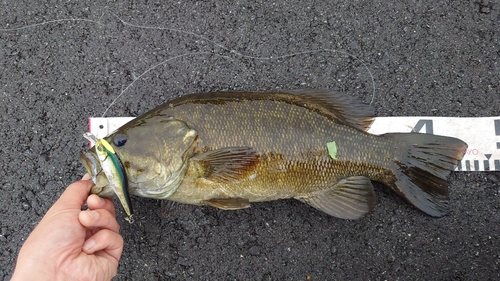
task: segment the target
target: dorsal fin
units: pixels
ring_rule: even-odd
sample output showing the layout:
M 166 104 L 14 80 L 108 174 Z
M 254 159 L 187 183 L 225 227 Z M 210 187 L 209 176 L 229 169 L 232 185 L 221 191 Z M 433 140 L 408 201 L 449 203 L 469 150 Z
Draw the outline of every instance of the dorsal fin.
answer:
M 173 107 L 186 103 L 215 103 L 219 104 L 228 101 L 261 100 L 268 100 L 281 101 L 310 109 L 338 123 L 351 126 L 362 131 L 367 131 L 373 122 L 374 118 L 374 108 L 355 99 L 347 95 L 335 92 L 316 89 L 309 89 L 307 90 L 292 90 L 277 92 L 216 92 L 187 95 L 170 102 L 166 105 Z
M 375 111 L 373 107 L 363 103 L 347 95 L 334 92 L 315 89 L 311 89 L 307 90 L 295 90 L 289 91 L 289 93 L 300 98 L 301 102 L 307 102 L 302 106 L 315 111 L 320 114 L 328 116 L 338 122 L 347 125 L 349 125 L 363 131 L 367 131 L 370 127 L 374 120 Z

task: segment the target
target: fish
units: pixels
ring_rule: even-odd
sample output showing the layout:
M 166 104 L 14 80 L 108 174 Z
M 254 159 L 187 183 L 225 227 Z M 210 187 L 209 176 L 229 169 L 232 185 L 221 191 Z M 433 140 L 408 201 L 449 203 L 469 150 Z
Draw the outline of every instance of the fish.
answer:
M 225 210 L 247 209 L 252 203 L 284 199 L 296 199 L 332 216 L 344 219 L 359 219 L 373 210 L 378 202 L 372 181 L 379 182 L 389 187 L 416 208 L 433 217 L 442 217 L 449 212 L 449 185 L 447 178 L 464 156 L 468 144 L 457 138 L 412 132 L 375 135 L 366 132 L 374 121 L 374 108 L 342 93 L 315 89 L 268 92 L 213 92 L 186 95 L 169 101 L 130 121 L 103 139 L 112 149 L 118 161 L 102 161 L 95 146 L 81 155 L 81 160 L 94 182 L 91 193 L 106 197 L 117 195 L 125 198 L 131 195 L 193 205 L 208 205 Z M 104 165 L 115 165 L 114 171 L 121 173 L 120 177 L 110 177 Z M 126 178 L 128 191 L 126 197 L 122 184 L 116 178 Z M 126 208 L 130 208 L 130 201 L 120 200 Z

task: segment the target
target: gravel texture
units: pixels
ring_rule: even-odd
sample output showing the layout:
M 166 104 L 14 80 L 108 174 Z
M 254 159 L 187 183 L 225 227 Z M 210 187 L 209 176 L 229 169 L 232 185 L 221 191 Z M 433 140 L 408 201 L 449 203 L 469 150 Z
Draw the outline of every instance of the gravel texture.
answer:
M 43 1 L 21 0 L 0 2 L 0 86 L 0 279 L 7 280 L 12 273 L 18 251 L 26 237 L 68 184 L 82 177 L 84 169 L 77 159 L 88 143 L 82 138 L 89 116 L 100 116 L 111 102 L 124 90 L 124 94 L 105 115 L 110 116 L 136 116 L 172 98 L 189 93 L 223 90 L 261 90 L 315 88 L 338 90 L 369 103 L 372 99 L 371 79 L 362 62 L 372 71 L 376 87 L 373 103 L 379 116 L 500 116 L 500 5 L 495 1 L 297 1 Z M 451 210 L 449 216 L 439 219 L 432 218 L 415 209 L 383 186 L 376 185 L 379 203 L 373 212 L 356 222 L 336 219 L 294 200 L 261 203 L 240 211 L 224 211 L 202 206 L 181 217 L 167 219 L 160 216 L 158 201 L 133 197 L 137 222 L 129 225 L 121 208 L 117 208 L 125 246 L 116 280 L 494 280 L 500 278 L 500 172 L 458 172 L 451 175 Z M 189 53 L 195 53 L 173 59 L 145 73 L 148 69 L 171 58 Z M 335 51 L 306 52 L 324 49 Z M 282 56 L 304 52 L 296 56 Z

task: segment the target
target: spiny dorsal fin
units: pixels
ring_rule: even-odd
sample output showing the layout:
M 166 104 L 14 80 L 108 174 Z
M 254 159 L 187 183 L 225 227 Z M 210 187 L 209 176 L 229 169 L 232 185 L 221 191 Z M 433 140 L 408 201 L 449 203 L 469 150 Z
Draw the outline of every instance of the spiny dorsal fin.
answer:
M 250 172 L 254 169 L 258 162 L 259 156 L 252 148 L 246 147 L 226 147 L 228 148 L 223 148 L 206 152 L 191 158 L 192 161 L 198 171 L 199 176 L 215 182 L 224 183 L 238 181 L 245 177 Z
M 362 217 L 373 209 L 376 204 L 376 196 L 371 182 L 368 178 L 361 176 L 354 176 L 342 180 L 331 188 L 321 193 L 317 193 L 310 197 L 295 198 L 333 216 L 345 219 L 357 219 Z

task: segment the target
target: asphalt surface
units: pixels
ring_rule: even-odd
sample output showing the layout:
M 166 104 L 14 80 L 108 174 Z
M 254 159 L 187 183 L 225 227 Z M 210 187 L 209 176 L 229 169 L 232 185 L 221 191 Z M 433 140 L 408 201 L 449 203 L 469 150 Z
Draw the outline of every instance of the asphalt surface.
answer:
M 0 2 L 0 142 L 0 279 L 7 280 L 12 273 L 18 251 L 26 237 L 68 184 L 80 178 L 85 172 L 77 157 L 88 145 L 82 137 L 89 116 L 100 116 L 115 97 L 138 77 L 106 115 L 111 116 L 136 116 L 174 97 L 190 93 L 223 90 L 260 90 L 318 88 L 342 91 L 369 103 L 372 99 L 371 80 L 360 59 L 370 68 L 376 84 L 376 95 L 373 100 L 378 116 L 500 116 L 500 5 L 494 1 L 238 1 L 52 1 L 48 3 L 24 0 Z M 336 219 L 297 201 L 289 200 L 261 203 L 240 211 L 224 211 L 202 206 L 179 218 L 167 219 L 159 215 L 159 201 L 133 197 L 137 221 L 129 225 L 121 208 L 116 209 L 125 245 L 116 280 L 494 280 L 500 278 L 500 172 L 456 172 L 451 175 L 451 207 L 449 216 L 437 219 L 425 215 L 382 186 L 376 185 L 379 203 L 373 212 L 358 221 Z M 140 76 L 152 66 L 179 55 L 201 52 L 172 60 Z M 328 48 L 337 52 L 318 52 L 288 57 L 279 56 Z M 162 29 L 167 27 L 179 29 L 185 32 Z M 256 59 L 247 56 L 272 58 Z

